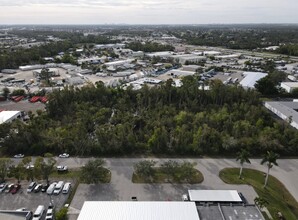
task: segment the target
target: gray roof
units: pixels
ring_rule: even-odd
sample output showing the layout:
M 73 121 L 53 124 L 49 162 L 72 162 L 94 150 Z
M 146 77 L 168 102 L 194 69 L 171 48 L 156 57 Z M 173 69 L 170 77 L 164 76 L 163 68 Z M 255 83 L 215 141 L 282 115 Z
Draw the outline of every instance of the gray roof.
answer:
M 255 72 L 245 72 L 242 74 L 246 76 L 245 77 L 240 83 L 243 87 L 250 88 L 254 88 L 255 83 L 259 80 L 267 76 L 268 75 L 267 73 Z
M 298 102 L 289 102 L 283 101 L 285 102 L 265 102 L 265 107 L 270 110 L 284 120 L 289 120 L 290 116 L 291 118 L 291 125 L 296 128 L 298 129 L 298 112 L 296 111 L 298 108 Z

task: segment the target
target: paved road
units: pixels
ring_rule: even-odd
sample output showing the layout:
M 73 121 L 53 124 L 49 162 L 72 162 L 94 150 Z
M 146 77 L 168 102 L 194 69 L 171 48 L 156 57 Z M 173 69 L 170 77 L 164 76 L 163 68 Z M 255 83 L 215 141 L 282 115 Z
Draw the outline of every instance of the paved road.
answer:
M 137 196 L 140 201 L 148 201 L 153 200 L 157 201 L 168 200 L 181 200 L 181 195 L 187 192 L 188 189 L 234 189 L 243 193 L 249 203 L 253 203 L 254 199 L 257 195 L 253 188 L 247 185 L 233 185 L 225 184 L 218 176 L 219 171 L 224 168 L 231 167 L 239 167 L 239 164 L 233 159 L 173 159 L 171 160 L 197 162 L 196 168 L 200 170 L 204 176 L 204 183 L 191 185 L 189 184 L 133 184 L 131 181 L 133 170 L 133 165 L 144 158 L 106 158 L 106 165 L 112 172 L 111 184 L 88 185 L 84 184 L 80 184 L 76 194 L 70 206 L 70 214 L 73 214 L 73 220 L 86 200 L 93 201 L 107 201 L 111 200 L 116 201 L 130 201 L 132 196 Z M 297 183 L 298 179 L 298 159 L 278 159 L 279 167 L 273 167 L 270 172 L 274 176 L 278 178 L 287 188 L 298 202 L 298 187 Z M 65 165 L 71 168 L 77 168 L 83 166 L 91 158 L 69 158 L 65 159 L 57 158 L 58 164 Z M 265 172 L 266 172 L 266 165 L 260 165 L 260 159 L 251 159 L 251 164 L 245 166 Z M 151 158 L 160 163 L 170 159 L 167 158 L 159 159 L 155 158 Z
M 203 174 L 205 178 L 203 184 L 207 186 L 218 185 L 223 185 L 223 183 L 218 176 L 219 171 L 224 168 L 231 167 L 239 167 L 239 164 L 233 159 L 175 159 L 178 161 L 183 161 L 183 160 L 197 163 L 196 168 L 200 170 Z M 280 180 L 286 187 L 298 202 L 298 159 L 279 159 L 278 161 L 279 167 L 274 166 L 270 171 L 270 174 L 274 176 Z M 120 180 L 119 176 L 126 177 L 123 179 L 122 177 L 121 181 L 125 180 L 130 182 L 133 169 L 133 164 L 134 164 L 141 160 L 145 160 L 142 158 L 106 158 L 107 166 L 112 172 L 112 183 Z M 91 158 L 66 158 L 68 159 L 57 158 L 58 164 L 65 165 L 71 168 L 77 168 L 83 166 Z M 266 166 L 260 164 L 261 159 L 251 159 L 251 164 L 245 165 L 246 167 L 266 172 Z M 161 163 L 169 159 L 166 158 L 160 159 L 152 158 Z

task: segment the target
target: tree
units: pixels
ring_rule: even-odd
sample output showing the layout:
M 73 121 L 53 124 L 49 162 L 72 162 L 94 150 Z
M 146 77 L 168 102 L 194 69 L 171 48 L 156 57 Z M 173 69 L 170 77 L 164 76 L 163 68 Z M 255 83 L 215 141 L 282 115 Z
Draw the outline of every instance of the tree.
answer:
M 47 68 L 43 68 L 40 73 L 40 78 L 46 82 L 46 85 L 50 85 L 50 81 L 51 75 L 50 70 Z
M 34 167 L 32 167 L 31 161 L 32 163 L 32 158 L 30 157 L 24 157 L 21 162 L 21 163 L 25 169 L 25 172 L 27 179 L 33 181 L 34 179 Z
M 266 163 L 267 165 L 267 173 L 266 175 L 264 187 L 266 187 L 268 182 L 269 173 L 270 169 L 274 166 L 273 165 L 279 166 L 278 165 L 276 161 L 279 157 L 279 155 L 271 151 L 267 151 L 267 153 L 262 160 L 261 163 L 262 164 Z
M 261 94 L 266 95 L 274 95 L 278 94 L 278 89 L 277 89 L 275 84 L 274 83 L 269 77 L 270 76 L 267 76 L 261 79 L 256 82 L 255 87 Z
M 261 209 L 265 207 L 265 206 L 269 204 L 269 202 L 265 199 L 262 197 L 256 197 L 254 200 L 255 204 Z
M 161 166 L 164 173 L 167 174 L 169 180 L 170 176 L 172 176 L 174 179 L 175 177 L 176 172 L 177 174 L 177 170 L 179 166 L 179 163 L 177 161 L 169 160 L 165 162 L 161 165 Z
M 8 173 L 8 171 L 12 163 L 11 159 L 0 158 L 0 182 L 3 182 L 5 179 Z
M 247 150 L 243 149 L 239 152 L 238 152 L 237 156 L 236 161 L 239 161 L 241 166 L 240 167 L 239 179 L 241 179 L 243 167 L 244 163 L 249 163 L 249 164 L 251 163 L 249 159 L 250 154 L 249 153 Z
M 3 95 L 5 99 L 7 99 L 10 92 L 9 88 L 5 87 L 6 88 L 3 88 L 2 92 L 3 90 Z
M 67 220 L 68 218 L 67 214 L 68 210 L 66 207 L 63 207 L 63 208 L 59 210 L 60 211 L 56 213 L 55 216 L 56 218 L 54 219 L 59 220 Z
M 149 179 L 154 177 L 155 172 L 154 168 L 153 168 L 156 163 L 156 161 L 152 160 L 144 160 L 139 162 L 134 165 L 135 173 L 140 176 L 144 178 L 145 179 Z
M 92 160 L 88 161 L 86 165 L 81 168 L 81 179 L 88 184 L 96 184 L 103 181 L 106 177 L 109 171 L 105 168 L 103 166 L 105 163 L 106 162 L 102 159 L 94 159 L 96 160 Z
M 20 162 L 19 164 L 15 166 L 11 166 L 9 169 L 9 176 L 11 177 L 15 177 L 18 181 L 19 184 L 24 175 L 24 171 L 25 169 L 22 163 Z
M 196 171 L 194 167 L 196 164 L 197 163 L 193 163 L 185 161 L 180 165 L 180 179 L 184 180 L 188 180 L 186 181 L 190 182 L 191 178 L 194 176 Z
M 51 154 L 47 154 L 46 153 L 45 158 L 39 157 L 36 159 L 35 164 L 35 170 L 36 174 L 37 174 L 41 175 L 43 179 L 47 181 L 48 184 L 49 182 L 49 176 L 52 172 L 54 170 L 54 166 L 56 163 L 56 161 Z

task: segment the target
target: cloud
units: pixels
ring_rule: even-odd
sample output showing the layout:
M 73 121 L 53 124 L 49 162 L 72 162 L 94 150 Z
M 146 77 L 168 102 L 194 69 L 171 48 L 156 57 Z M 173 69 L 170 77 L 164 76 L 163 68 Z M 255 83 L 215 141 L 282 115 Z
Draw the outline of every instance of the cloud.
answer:
M 164 0 L 0 0 L 0 22 L 4 24 L 7 23 L 36 23 L 36 21 L 43 23 L 75 23 L 79 24 L 88 23 L 95 23 L 99 24 L 104 23 L 142 23 L 146 24 L 155 23 L 172 23 L 170 24 L 195 23 L 261 23 L 265 22 L 270 23 L 298 23 L 298 7 L 297 0 L 260 0 Z

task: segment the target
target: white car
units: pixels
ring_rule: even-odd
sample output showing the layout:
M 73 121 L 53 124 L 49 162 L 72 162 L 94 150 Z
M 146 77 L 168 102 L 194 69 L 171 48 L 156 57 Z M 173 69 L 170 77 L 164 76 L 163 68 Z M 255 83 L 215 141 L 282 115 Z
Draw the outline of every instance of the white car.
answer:
M 48 188 L 46 192 L 47 192 L 48 195 L 51 195 L 53 192 L 57 183 L 58 182 L 53 182 Z
M 50 209 L 47 210 L 46 217 L 45 219 L 48 220 L 53 220 L 53 209 L 48 208 Z
M 66 171 L 69 169 L 67 168 L 69 167 L 60 165 L 58 166 L 57 167 L 57 171 Z
M 27 166 L 26 165 L 26 169 L 33 169 L 34 167 L 34 165 L 30 164 Z
M 14 155 L 14 158 L 24 158 L 24 154 L 16 154 L 18 155 Z
M 69 156 L 69 154 L 65 153 L 61 154 L 58 156 L 61 158 L 68 158 Z

